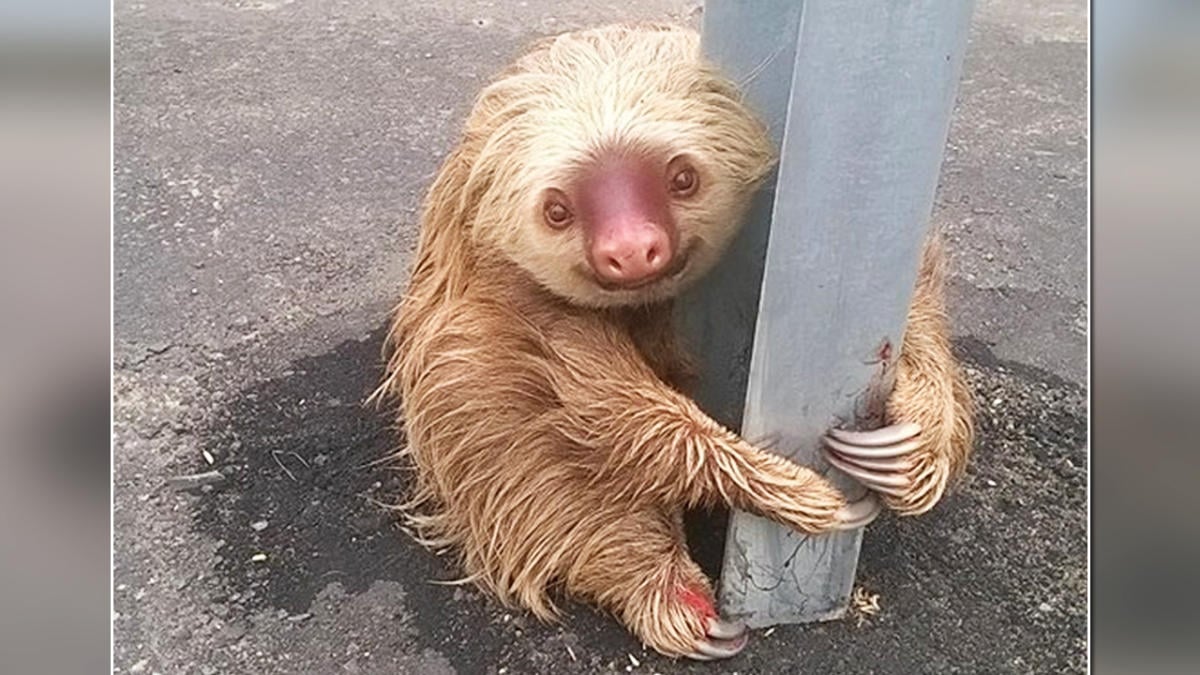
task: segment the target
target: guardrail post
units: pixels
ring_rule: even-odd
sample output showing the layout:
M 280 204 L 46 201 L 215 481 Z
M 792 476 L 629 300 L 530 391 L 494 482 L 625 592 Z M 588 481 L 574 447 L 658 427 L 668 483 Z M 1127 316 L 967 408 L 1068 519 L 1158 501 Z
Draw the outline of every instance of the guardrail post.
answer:
M 742 86 L 750 103 L 767 121 L 781 153 L 778 169 L 757 197 L 742 231 L 721 263 L 681 303 L 681 320 L 703 375 L 697 398 L 710 414 L 753 441 L 769 441 L 772 450 L 833 475 L 818 453 L 821 433 L 841 420 L 864 428 L 880 424 L 880 396 L 891 388 L 880 346 L 901 344 L 908 304 L 929 219 L 966 44 L 973 2 L 961 0 L 897 0 L 881 3 L 852 0 L 709 0 L 705 7 L 701 44 L 706 55 Z M 731 516 L 719 596 L 722 612 L 756 627 L 833 619 L 844 613 L 852 590 L 862 531 L 811 537 L 739 511 Z M 854 498 L 862 489 L 839 473 L 832 478 Z

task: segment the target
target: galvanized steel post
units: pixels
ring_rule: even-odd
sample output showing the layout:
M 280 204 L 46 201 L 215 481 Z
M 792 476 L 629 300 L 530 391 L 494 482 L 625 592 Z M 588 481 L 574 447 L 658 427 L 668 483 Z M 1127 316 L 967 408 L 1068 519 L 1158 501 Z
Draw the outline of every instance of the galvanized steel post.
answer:
M 680 315 L 703 376 L 697 399 L 717 419 L 798 462 L 819 467 L 854 498 L 862 489 L 827 466 L 818 454 L 820 434 L 837 423 L 878 424 L 879 399 L 888 387 L 880 346 L 901 344 L 907 309 L 931 209 L 966 44 L 973 2 L 966 0 L 895 0 L 881 3 L 852 0 L 709 0 L 705 7 L 701 45 L 706 56 L 743 87 L 748 101 L 769 125 L 779 149 L 779 169 L 757 197 L 742 232 L 720 264 L 681 302 Z M 723 614 L 744 619 L 753 627 L 830 619 L 844 613 L 853 585 L 862 531 L 810 537 L 740 511 L 731 517 L 719 598 Z

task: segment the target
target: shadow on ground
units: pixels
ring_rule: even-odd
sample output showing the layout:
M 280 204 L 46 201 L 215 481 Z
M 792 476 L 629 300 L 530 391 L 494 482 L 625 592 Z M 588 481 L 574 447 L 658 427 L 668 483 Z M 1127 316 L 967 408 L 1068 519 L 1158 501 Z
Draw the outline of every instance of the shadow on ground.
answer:
M 203 433 L 204 445 L 228 480 L 202 496 L 195 516 L 196 526 L 219 543 L 218 570 L 229 593 L 210 599 L 238 614 L 270 609 L 302 619 L 319 593 L 334 581 L 355 595 L 379 580 L 401 582 L 421 647 L 442 653 L 459 672 L 549 672 L 625 671 L 630 653 L 657 671 L 705 671 L 703 666 L 671 662 L 647 653 L 614 622 L 586 608 L 568 604 L 565 623 L 548 627 L 517 611 L 506 610 L 470 588 L 430 583 L 455 578 L 452 564 L 414 544 L 380 503 L 395 503 L 404 496 L 409 476 L 401 463 L 382 461 L 400 442 L 386 412 L 362 405 L 379 380 L 382 328 L 363 341 L 345 341 L 327 354 L 299 360 L 280 377 L 238 392 Z M 962 489 L 926 518 L 905 521 L 886 516 L 870 527 L 862 555 L 858 583 L 881 596 L 882 613 L 814 626 L 789 626 L 758 636 L 729 667 L 758 673 L 818 667 L 830 672 L 1082 672 L 1086 631 L 1085 452 L 1084 394 L 1080 388 L 1036 369 L 998 361 L 984 343 L 968 339 L 955 345 L 965 361 L 980 404 L 978 454 Z M 691 519 L 697 558 L 715 575 L 723 538 L 720 514 Z
M 567 604 L 570 626 L 546 626 L 497 605 L 470 588 L 435 583 L 456 579 L 454 565 L 419 546 L 400 528 L 398 516 L 381 506 L 403 500 L 410 476 L 402 461 L 387 458 L 403 441 L 390 422 L 390 409 L 363 405 L 380 380 L 382 327 L 363 341 L 345 341 L 329 353 L 296 361 L 282 377 L 240 391 L 202 433 L 203 443 L 228 481 L 203 495 L 195 519 L 199 528 L 218 542 L 218 571 L 230 592 L 212 600 L 242 614 L 265 609 L 283 610 L 301 621 L 320 592 L 336 581 L 350 594 L 363 592 L 375 581 L 399 581 L 405 589 L 407 608 L 417 629 L 418 646 L 443 653 L 460 673 L 481 672 L 502 663 L 522 663 L 538 669 L 551 663 L 547 650 L 593 668 L 602 665 L 601 644 L 613 659 L 641 648 L 606 618 L 586 608 Z M 720 543 L 703 546 L 703 558 L 715 567 L 721 551 Z M 704 533 L 703 522 L 692 527 Z

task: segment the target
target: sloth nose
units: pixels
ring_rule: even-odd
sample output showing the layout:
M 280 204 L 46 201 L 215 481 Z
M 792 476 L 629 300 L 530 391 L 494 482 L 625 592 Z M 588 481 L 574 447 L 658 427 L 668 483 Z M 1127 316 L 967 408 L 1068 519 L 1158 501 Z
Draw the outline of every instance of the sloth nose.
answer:
M 635 285 L 651 280 L 668 268 L 672 258 L 671 242 L 664 228 L 648 223 L 639 227 L 623 228 L 619 236 L 607 237 L 594 242 L 592 250 L 593 266 L 597 274 L 603 281 L 625 286 Z

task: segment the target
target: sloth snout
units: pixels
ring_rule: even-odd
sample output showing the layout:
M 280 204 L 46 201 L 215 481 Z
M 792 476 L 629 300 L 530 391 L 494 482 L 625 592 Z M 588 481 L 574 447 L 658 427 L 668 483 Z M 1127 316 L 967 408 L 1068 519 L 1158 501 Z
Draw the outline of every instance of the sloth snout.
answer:
M 602 281 L 621 286 L 639 285 L 657 278 L 669 267 L 673 257 L 671 241 L 665 229 L 649 222 L 640 226 L 621 228 L 619 236 L 607 237 L 594 242 L 591 256 L 594 271 Z

